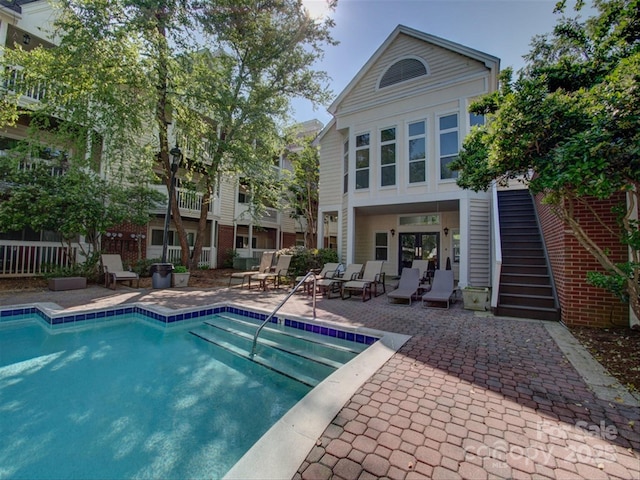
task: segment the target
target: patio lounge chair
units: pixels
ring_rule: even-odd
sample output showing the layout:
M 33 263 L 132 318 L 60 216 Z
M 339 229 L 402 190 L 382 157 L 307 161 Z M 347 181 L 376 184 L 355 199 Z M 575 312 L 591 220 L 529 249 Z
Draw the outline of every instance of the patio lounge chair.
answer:
M 316 285 L 322 295 L 327 295 L 327 299 L 331 298 L 332 293 L 337 293 L 340 297 L 341 291 L 341 287 L 344 282 L 358 278 L 362 270 L 363 264 L 349 264 L 344 272 L 337 273 L 335 276 L 317 280 Z
M 293 255 L 280 255 L 278 258 L 277 263 L 273 271 L 265 273 L 255 273 L 249 276 L 248 287 L 250 289 L 252 280 L 257 280 L 264 291 L 267 289 L 267 281 L 272 280 L 275 288 L 279 288 L 280 284 L 280 278 L 288 275 L 288 269 Z
M 139 275 L 134 272 L 125 270 L 123 266 L 121 256 L 118 254 L 101 254 L 101 262 L 105 277 L 105 287 L 115 289 L 118 281 L 128 281 L 131 288 L 133 285 L 133 281 L 136 280 L 136 288 L 139 288 Z
M 318 274 L 315 275 L 316 282 L 322 279 L 329 278 L 333 278 L 338 272 L 341 266 L 341 263 L 326 263 Z M 307 279 L 304 285 L 304 289 L 306 292 L 313 283 L 314 278 L 310 276 Z M 296 284 L 304 279 L 306 275 L 302 275 L 295 278 L 295 284 Z
M 408 305 L 411 306 L 412 300 L 418 291 L 420 283 L 420 270 L 417 268 L 408 268 L 403 268 L 397 289 L 391 292 L 387 293 L 387 297 L 390 304 L 394 300 L 408 300 Z
M 423 307 L 430 307 L 431 302 L 439 303 L 443 303 L 447 304 L 444 308 L 448 309 L 454 293 L 454 275 L 452 270 L 436 270 L 434 276 L 433 283 L 430 291 L 429 291 L 422 296 L 422 301 Z
M 274 251 L 264 251 L 261 256 L 260 263 L 257 268 L 251 271 L 237 272 L 232 273 L 229 279 L 229 286 L 231 286 L 232 279 L 241 278 L 241 288 L 244 284 L 246 280 L 247 281 L 251 275 L 255 275 L 257 273 L 268 273 L 270 270 L 272 265 L 273 257 L 275 253 Z
M 372 299 L 372 289 L 374 296 L 378 297 L 378 285 L 382 285 L 382 293 L 386 293 L 384 273 L 382 269 L 384 261 L 368 261 L 365 265 L 364 272 L 360 278 L 343 283 L 341 296 L 343 300 L 351 297 L 351 292 L 356 291 L 362 291 L 362 300 L 365 301 Z
M 415 268 L 419 269 L 419 277 L 421 282 L 427 280 L 427 274 L 428 270 L 429 262 L 428 260 L 413 260 L 412 263 L 411 268 Z

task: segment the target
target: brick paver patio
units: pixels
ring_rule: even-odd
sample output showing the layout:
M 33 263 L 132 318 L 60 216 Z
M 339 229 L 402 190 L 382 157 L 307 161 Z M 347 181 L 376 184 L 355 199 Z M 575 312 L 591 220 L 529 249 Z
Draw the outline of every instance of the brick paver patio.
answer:
M 423 309 L 418 302 L 411 306 L 389 305 L 384 295 L 364 303 L 357 299 L 318 299 L 317 319 L 413 335 L 411 339 L 357 391 L 328 426 L 298 470 L 295 478 L 310 479 L 432 478 L 437 479 L 547 479 L 640 479 L 640 409 L 619 385 L 610 398 L 599 398 L 555 340 L 550 329 L 571 336 L 558 325 L 496 317 L 464 310 L 459 301 L 449 310 Z M 283 291 L 248 291 L 239 287 L 210 290 L 181 289 L 147 290 L 120 288 L 115 292 L 94 285 L 84 291 L 0 293 L 0 306 L 52 301 L 67 309 L 135 302 L 150 302 L 172 309 L 226 301 L 272 309 L 283 297 Z M 310 297 L 298 293 L 282 309 L 288 313 L 307 316 L 312 314 Z M 274 447 L 274 455 L 283 454 Z

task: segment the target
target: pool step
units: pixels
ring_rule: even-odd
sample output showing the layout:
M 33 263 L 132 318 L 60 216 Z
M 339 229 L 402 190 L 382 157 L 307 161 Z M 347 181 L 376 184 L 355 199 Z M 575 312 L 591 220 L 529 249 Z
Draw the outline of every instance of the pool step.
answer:
M 349 361 L 366 348 L 368 345 L 322 336 L 301 330 L 293 330 L 274 323 L 268 323 L 260 333 L 259 342 L 269 340 L 278 344 L 282 349 L 292 351 L 303 346 L 305 352 L 311 353 L 320 358 L 329 358 L 338 361 L 341 365 Z M 252 339 L 259 324 L 245 318 L 237 318 L 225 315 L 221 315 L 212 320 L 204 322 L 208 325 L 233 332 L 249 334 Z M 279 346 L 273 345 L 276 349 Z
M 255 356 L 251 358 L 251 352 L 253 340 L 253 334 L 232 328 L 223 328 L 205 321 L 201 326 L 190 331 L 190 333 L 212 344 L 225 349 L 239 356 L 246 358 L 311 387 L 314 387 L 343 364 L 334 360 L 324 359 L 312 352 L 306 352 L 303 348 L 297 347 L 286 348 L 278 342 L 260 337 Z

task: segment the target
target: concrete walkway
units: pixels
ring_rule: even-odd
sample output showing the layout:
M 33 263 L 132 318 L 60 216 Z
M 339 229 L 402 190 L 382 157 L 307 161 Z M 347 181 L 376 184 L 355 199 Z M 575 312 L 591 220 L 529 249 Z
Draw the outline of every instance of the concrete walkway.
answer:
M 640 410 L 637 400 L 603 370 L 562 325 L 553 323 L 510 319 L 464 310 L 459 300 L 450 310 L 423 309 L 418 302 L 411 306 L 389 305 L 384 295 L 363 304 L 359 299 L 318 299 L 317 319 L 410 335 L 411 339 L 359 388 L 319 437 L 294 477 L 305 479 L 433 478 L 438 479 L 544 478 L 557 479 L 640 479 Z M 272 308 L 283 299 L 284 291 L 249 291 L 238 287 L 206 290 L 187 289 L 137 290 L 119 286 L 116 292 L 93 285 L 85 290 L 0 293 L 0 306 L 51 302 L 71 310 L 135 302 L 150 303 L 176 309 L 227 301 L 260 308 Z M 312 316 L 311 298 L 298 293 L 282 309 L 289 314 Z M 273 455 L 287 455 L 274 444 Z

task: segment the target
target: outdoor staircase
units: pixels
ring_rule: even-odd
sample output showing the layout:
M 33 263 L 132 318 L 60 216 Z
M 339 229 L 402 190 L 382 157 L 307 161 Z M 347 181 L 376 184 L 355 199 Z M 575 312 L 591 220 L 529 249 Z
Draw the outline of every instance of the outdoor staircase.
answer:
M 336 343 L 324 342 L 308 332 L 293 329 L 287 330 L 277 325 L 267 325 L 262 331 L 255 355 L 251 355 L 254 335 L 259 325 L 244 317 L 232 314 L 224 314 L 207 321 L 189 332 L 211 344 L 224 349 L 236 355 L 253 361 L 279 373 L 313 388 L 328 376 L 362 351 L 368 346 L 347 341 L 342 344 L 336 339 Z
M 532 198 L 528 190 L 498 191 L 498 202 L 502 255 L 502 265 L 496 314 L 502 316 L 560 321 L 560 312 L 554 289 Z

